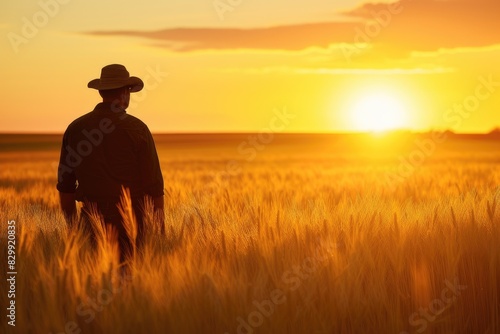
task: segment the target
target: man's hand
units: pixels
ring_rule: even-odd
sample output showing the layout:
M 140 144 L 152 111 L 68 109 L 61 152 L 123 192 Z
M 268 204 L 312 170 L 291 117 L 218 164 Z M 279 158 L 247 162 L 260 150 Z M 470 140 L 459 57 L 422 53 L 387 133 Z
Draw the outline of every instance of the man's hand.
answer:
M 76 220 L 76 203 L 75 194 L 73 193 L 65 193 L 59 192 L 60 198 L 60 204 L 68 227 L 72 227 L 74 224 Z

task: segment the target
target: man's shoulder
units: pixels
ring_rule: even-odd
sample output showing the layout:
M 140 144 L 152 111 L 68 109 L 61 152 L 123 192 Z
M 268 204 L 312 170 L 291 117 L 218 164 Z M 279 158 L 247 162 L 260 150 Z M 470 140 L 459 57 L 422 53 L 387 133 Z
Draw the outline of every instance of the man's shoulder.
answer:
M 66 130 L 66 134 L 72 134 L 76 132 L 80 132 L 89 127 L 98 126 L 103 117 L 109 118 L 110 121 L 114 126 L 127 132 L 134 132 L 142 136 L 150 133 L 148 126 L 143 121 L 136 117 L 127 113 L 117 114 L 110 113 L 108 114 L 104 114 L 96 113 L 96 109 L 93 110 L 77 118 L 69 124 Z
M 92 112 L 89 112 L 77 118 L 70 123 L 67 128 L 66 132 L 69 132 L 81 130 L 83 128 L 84 128 L 88 121 L 91 117 L 92 116 Z
M 125 118 L 123 118 L 122 122 L 128 125 L 127 127 L 134 130 L 138 131 L 140 133 L 145 134 L 150 133 L 150 131 L 148 127 L 143 121 L 136 117 L 132 115 L 127 113 Z
M 129 122 L 140 127 L 147 128 L 147 125 L 141 120 L 139 118 L 127 113 L 125 119 Z

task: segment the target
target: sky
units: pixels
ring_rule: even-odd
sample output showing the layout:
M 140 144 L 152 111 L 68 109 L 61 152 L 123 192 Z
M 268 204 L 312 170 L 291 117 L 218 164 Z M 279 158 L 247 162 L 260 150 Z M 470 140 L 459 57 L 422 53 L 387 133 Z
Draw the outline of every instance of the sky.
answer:
M 449 129 L 458 132 L 487 132 L 500 125 L 500 0 L 402 0 L 398 1 L 344 0 L 331 1 L 321 0 L 149 0 L 138 2 L 79 0 L 6 0 L 0 4 L 0 46 L 2 77 L 0 84 L 0 132 L 62 133 L 73 119 L 92 110 L 100 100 L 98 93 L 86 87 L 89 81 L 99 77 L 102 66 L 114 63 L 124 64 L 131 74 L 145 80 L 145 90 L 133 95 L 128 112 L 144 121 L 153 132 L 260 132 L 271 128 L 278 114 L 290 115 L 278 132 L 340 132 L 403 129 L 422 131 Z

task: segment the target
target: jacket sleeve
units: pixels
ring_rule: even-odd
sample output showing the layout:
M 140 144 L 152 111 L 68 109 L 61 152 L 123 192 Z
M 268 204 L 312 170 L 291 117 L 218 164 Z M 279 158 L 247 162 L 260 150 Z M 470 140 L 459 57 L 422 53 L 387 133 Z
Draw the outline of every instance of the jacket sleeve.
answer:
M 144 193 L 152 197 L 159 197 L 164 195 L 164 183 L 161 169 L 157 152 L 152 134 L 146 126 L 143 146 L 140 150 L 139 157 L 140 173 L 140 177 Z
M 74 193 L 76 190 L 76 176 L 73 168 L 71 167 L 72 163 L 67 149 L 68 145 L 68 131 L 66 131 L 63 137 L 59 164 L 58 169 L 58 176 L 57 191 L 64 193 Z

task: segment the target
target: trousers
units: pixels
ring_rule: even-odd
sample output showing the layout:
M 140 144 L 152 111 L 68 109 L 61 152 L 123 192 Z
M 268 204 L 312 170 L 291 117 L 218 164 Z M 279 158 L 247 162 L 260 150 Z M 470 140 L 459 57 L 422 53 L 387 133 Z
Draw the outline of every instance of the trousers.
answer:
M 81 223 L 89 233 L 91 241 L 93 245 L 97 245 L 97 234 L 94 225 L 91 221 L 97 212 L 100 217 L 99 223 L 104 225 L 100 226 L 107 230 L 111 229 L 117 234 L 120 259 L 120 263 L 126 262 L 132 259 L 135 250 L 143 245 L 144 237 L 144 206 L 140 200 L 132 201 L 135 218 L 137 225 L 137 237 L 135 242 L 128 236 L 125 226 L 124 219 L 119 210 L 119 203 L 111 202 L 84 202 L 81 213 Z

